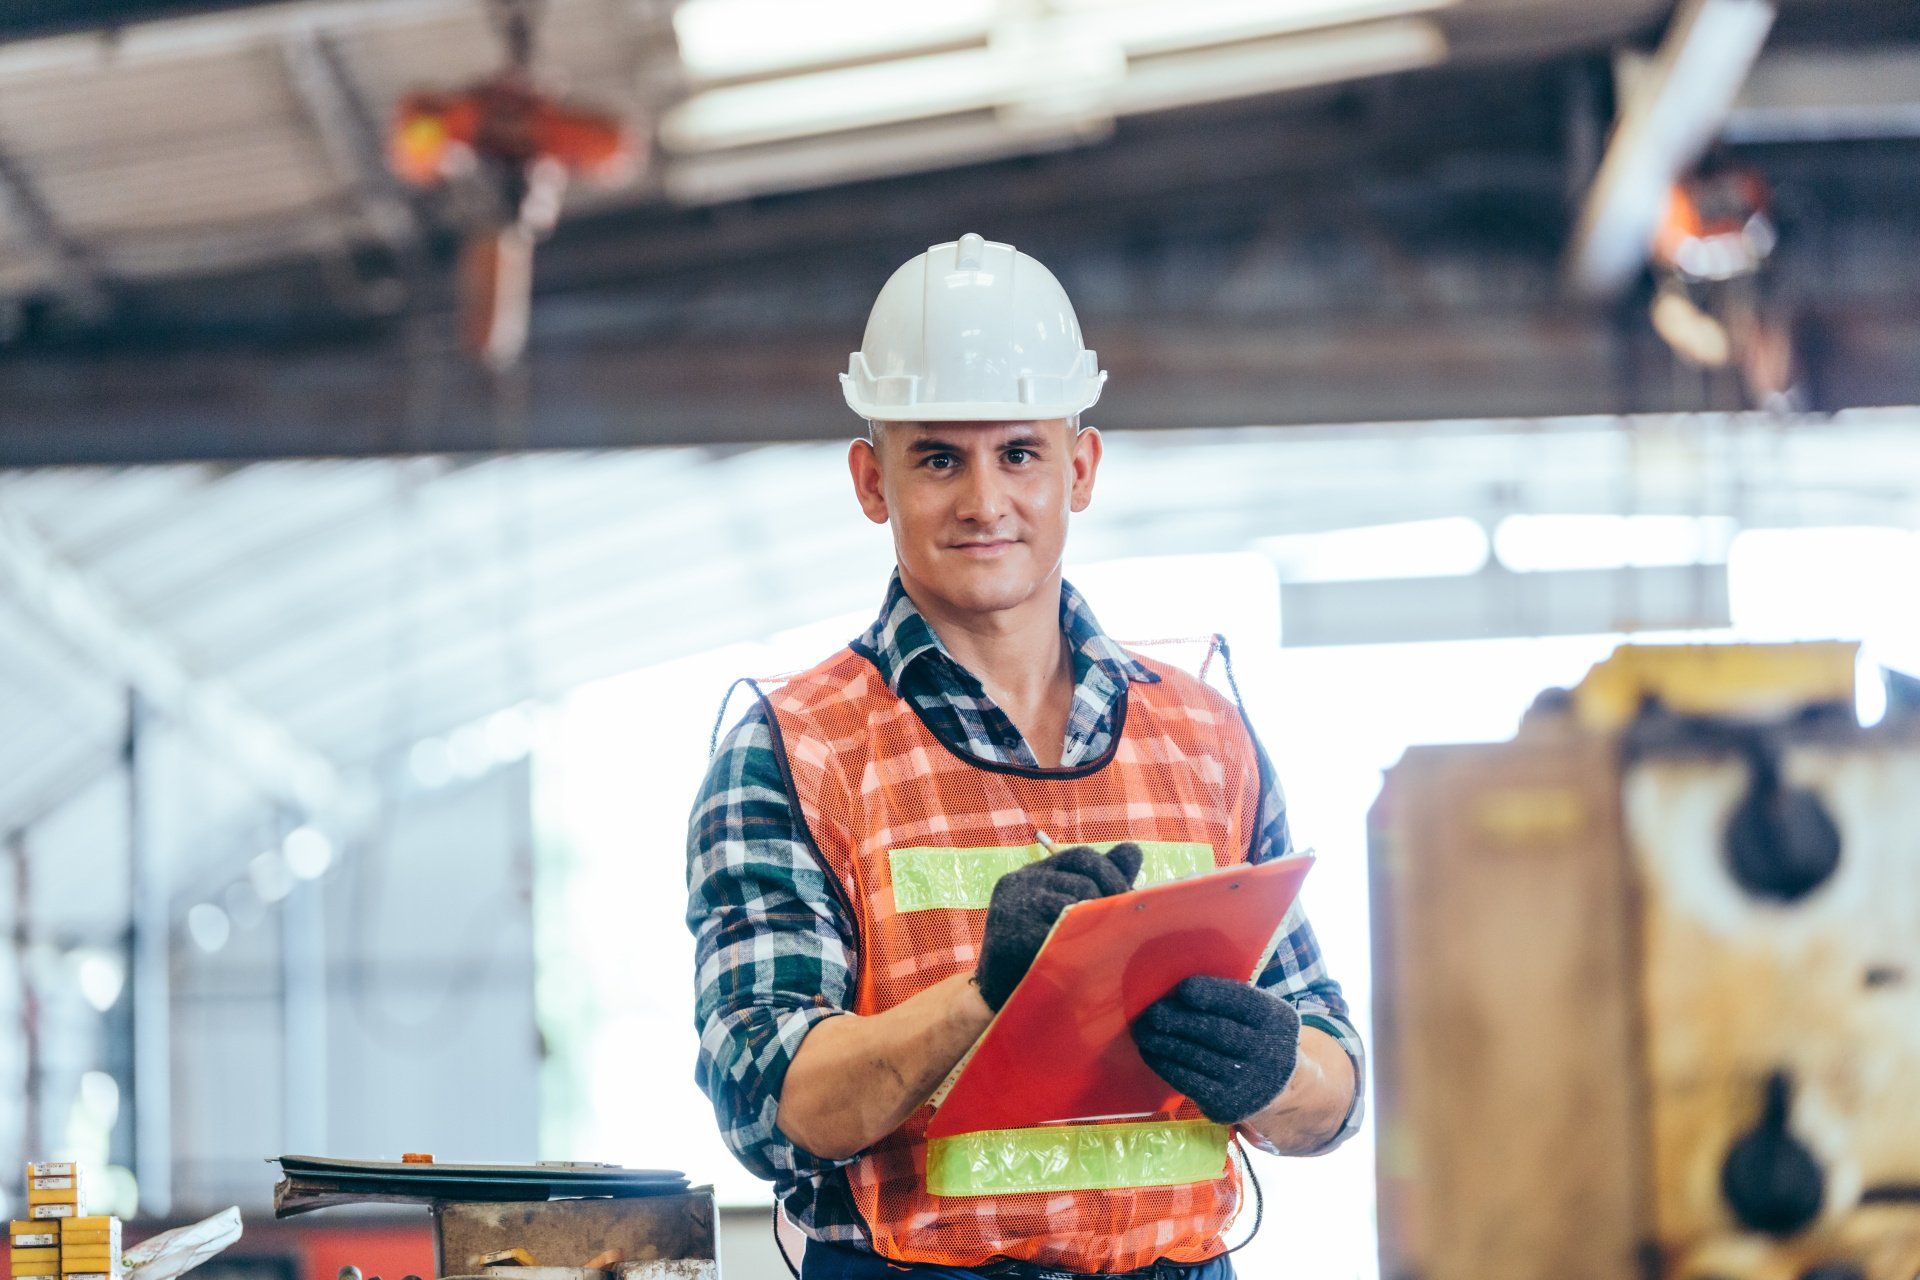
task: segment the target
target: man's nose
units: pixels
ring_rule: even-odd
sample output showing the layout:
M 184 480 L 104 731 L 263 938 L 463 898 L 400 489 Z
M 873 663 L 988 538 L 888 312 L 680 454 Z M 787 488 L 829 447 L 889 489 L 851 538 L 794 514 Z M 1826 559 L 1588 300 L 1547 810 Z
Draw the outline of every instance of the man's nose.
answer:
M 1004 513 L 1006 506 L 1005 495 L 1001 479 L 991 467 L 972 468 L 962 482 L 956 510 L 957 517 L 968 522 L 989 523 L 995 521 Z

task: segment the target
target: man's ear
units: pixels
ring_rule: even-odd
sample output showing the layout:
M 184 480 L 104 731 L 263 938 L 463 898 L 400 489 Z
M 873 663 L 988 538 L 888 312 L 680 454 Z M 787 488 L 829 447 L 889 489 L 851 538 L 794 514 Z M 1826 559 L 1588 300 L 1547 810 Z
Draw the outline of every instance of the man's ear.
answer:
M 849 444 L 848 465 L 856 496 L 863 512 L 870 521 L 877 524 L 888 524 L 889 513 L 881 482 L 881 470 L 877 444 L 865 439 L 856 439 Z
M 1103 442 L 1097 429 L 1092 427 L 1078 428 L 1073 440 L 1071 457 L 1073 478 L 1070 497 L 1070 509 L 1074 512 L 1084 511 L 1091 501 L 1096 473 L 1103 454 Z

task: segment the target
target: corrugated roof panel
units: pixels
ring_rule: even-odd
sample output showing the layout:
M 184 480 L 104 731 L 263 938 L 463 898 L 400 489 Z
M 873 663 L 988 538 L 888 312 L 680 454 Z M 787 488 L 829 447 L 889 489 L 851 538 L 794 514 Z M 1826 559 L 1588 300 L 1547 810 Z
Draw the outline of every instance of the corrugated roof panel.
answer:
M 107 269 L 128 274 L 168 273 L 311 251 L 317 242 L 309 222 L 346 216 L 350 199 L 297 100 L 277 45 L 265 44 L 189 56 L 118 61 L 104 54 L 95 67 L 0 78 L 0 142 L 27 174 L 59 227 L 91 249 Z
M 16 507 L 61 555 L 84 561 L 98 560 L 123 545 L 149 537 L 156 525 L 167 523 L 183 509 L 191 509 L 196 498 L 221 472 L 210 464 L 119 469 L 57 468 L 28 472 L 0 472 L 0 500 Z
M 90 63 L 0 77 L 0 111 L 4 111 L 7 144 L 17 158 L 64 167 L 96 161 L 111 163 L 151 153 L 156 144 L 170 145 L 185 139 L 219 136 L 260 117 L 284 118 L 290 101 L 284 82 L 277 83 L 268 54 L 259 47 L 225 47 L 203 53 L 121 60 L 103 43 L 101 54 Z
M 237 131 L 227 139 L 114 158 L 103 157 L 85 166 L 43 167 L 34 174 L 39 190 L 61 226 L 76 236 L 116 237 L 160 230 L 216 230 L 220 224 L 244 223 L 345 205 L 346 192 L 307 131 L 284 121 L 267 120 Z

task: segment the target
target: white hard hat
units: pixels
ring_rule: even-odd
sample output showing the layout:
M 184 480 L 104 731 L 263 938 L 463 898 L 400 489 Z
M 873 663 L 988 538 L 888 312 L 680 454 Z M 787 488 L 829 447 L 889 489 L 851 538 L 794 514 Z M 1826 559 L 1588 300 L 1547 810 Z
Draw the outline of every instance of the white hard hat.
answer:
M 955 241 L 936 245 L 902 265 L 884 285 L 870 313 L 861 350 L 851 354 L 848 372 L 839 376 L 848 405 L 862 418 L 880 421 L 1022 421 L 1073 417 L 1096 403 L 1106 377 L 1093 351 L 1085 349 L 1076 315 L 1060 283 L 1040 262 L 1014 248 L 970 233 Z

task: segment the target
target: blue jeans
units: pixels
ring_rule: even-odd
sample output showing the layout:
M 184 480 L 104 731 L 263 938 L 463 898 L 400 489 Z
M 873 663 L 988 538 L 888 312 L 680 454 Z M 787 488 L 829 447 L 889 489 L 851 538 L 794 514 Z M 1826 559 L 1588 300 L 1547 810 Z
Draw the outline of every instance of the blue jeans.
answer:
M 905 1265 L 891 1262 L 869 1252 L 840 1247 L 808 1240 L 801 1269 L 801 1280 L 975 1280 L 984 1276 L 992 1280 L 990 1273 L 933 1265 Z M 1182 1280 L 1236 1280 L 1230 1259 L 1224 1255 L 1197 1265 L 1167 1273 Z

